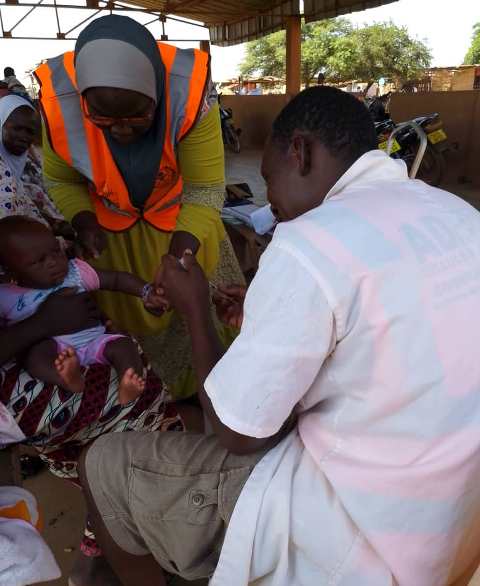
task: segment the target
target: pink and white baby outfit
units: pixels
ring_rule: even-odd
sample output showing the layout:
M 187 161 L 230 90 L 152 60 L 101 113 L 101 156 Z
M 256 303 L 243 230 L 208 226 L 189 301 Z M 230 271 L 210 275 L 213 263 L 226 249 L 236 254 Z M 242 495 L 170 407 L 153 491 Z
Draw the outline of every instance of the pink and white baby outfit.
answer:
M 42 303 L 52 294 L 64 288 L 75 288 L 78 293 L 98 290 L 100 285 L 98 273 L 87 263 L 79 259 L 69 260 L 69 268 L 67 276 L 61 284 L 48 289 L 31 289 L 12 284 L 0 284 L 0 327 L 5 327 L 24 320 L 34 314 Z M 76 351 L 82 366 L 87 366 L 94 363 L 108 364 L 104 356 L 104 350 L 107 343 L 123 336 L 116 334 L 108 334 L 102 324 L 94 327 L 67 335 L 59 336 L 54 338 L 57 343 L 59 352 L 68 347 L 73 347 Z

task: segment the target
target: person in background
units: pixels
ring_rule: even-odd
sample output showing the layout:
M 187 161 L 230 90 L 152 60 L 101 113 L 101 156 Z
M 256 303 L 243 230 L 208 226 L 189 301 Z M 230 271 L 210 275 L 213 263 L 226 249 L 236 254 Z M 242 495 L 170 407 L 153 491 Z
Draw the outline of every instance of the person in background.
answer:
M 21 95 L 28 96 L 28 93 L 25 87 L 16 77 L 15 70 L 11 67 L 6 67 L 4 70 L 4 82 L 7 86 L 9 91 Z
M 38 116 L 32 104 L 21 96 L 10 94 L 0 99 L 0 219 L 13 215 L 23 215 L 39 221 L 51 227 L 59 234 L 64 234 L 68 235 L 69 231 L 64 219 L 47 194 L 43 182 L 41 168 L 33 150 L 32 145 L 38 129 Z
M 199 50 L 184 50 L 156 41 L 148 30 L 137 22 L 124 16 L 110 15 L 95 20 L 82 31 L 73 52 L 46 61 L 35 71 L 41 87 L 40 98 L 45 123 L 44 168 L 50 194 L 60 210 L 75 229 L 85 257 L 91 258 L 95 268 L 132 272 L 149 282 L 161 257 L 168 252 L 180 258 L 186 248 L 192 249 L 210 279 L 229 281 L 243 278 L 220 217 L 224 199 L 224 154 L 217 98 L 211 90 L 209 56 Z M 98 297 L 102 309 L 119 328 L 137 335 L 156 369 L 177 397 L 196 393 L 187 331 L 178 314 L 165 313 L 160 319 L 144 312 L 140 301 L 127 296 L 101 292 Z M 232 332 L 218 324 L 224 344 L 232 340 Z
M 279 223 L 246 295 L 240 334 L 225 353 L 209 313 L 210 293 L 207 280 L 193 254 L 186 252 L 181 263 L 172 255 L 165 256 L 158 280 L 166 295 L 187 320 L 193 347 L 193 358 L 200 386 L 199 397 L 213 430 L 213 435 L 136 434 L 103 436 L 88 449 L 81 467 L 93 521 L 106 553 L 123 586 L 163 586 L 162 568 L 190 579 L 212 576 L 209 586 L 329 586 L 442 586 L 466 583 L 478 564 L 480 536 L 480 361 L 480 214 L 457 196 L 408 178 L 406 165 L 377 149 L 376 133 L 368 110 L 350 94 L 331 87 L 312 87 L 294 97 L 275 120 L 262 165 L 269 200 Z
M 320 72 L 317 77 L 317 85 L 322 86 L 325 84 L 325 77 L 324 73 Z
M 33 345 L 44 339 L 71 333 L 76 330 L 98 325 L 99 313 L 91 300 L 69 290 L 50 296 L 35 315 L 20 323 L 8 327 L 0 319 L 0 400 L 15 419 L 29 442 L 39 453 L 51 472 L 60 477 L 78 483 L 77 459 L 84 446 L 103 433 L 142 430 L 183 429 L 183 424 L 167 393 L 166 386 L 147 368 L 146 390 L 137 400 L 123 406 L 118 403 L 119 381 L 115 370 L 108 365 L 94 364 L 85 370 L 85 392 L 80 395 L 68 392 L 61 388 L 31 377 L 14 358 L 23 354 Z M 38 122 L 37 115 L 30 102 L 17 95 L 12 94 L 0 99 L 0 218 L 23 215 L 41 222 L 58 233 L 69 236 L 68 225 L 45 191 L 40 163 L 31 151 L 31 144 L 37 132 Z M 76 586 L 112 585 L 110 571 L 105 562 L 91 529 L 86 527 L 79 553 L 72 572 L 72 583 Z
M 162 382 L 147 365 L 146 388 L 138 399 L 122 406 L 118 401 L 119 379 L 115 370 L 108 365 L 94 364 L 84 369 L 85 390 L 82 394 L 71 393 L 58 386 L 47 384 L 30 376 L 16 357 L 24 355 L 31 346 L 43 340 L 99 325 L 101 314 L 88 293 L 77 294 L 70 288 L 50 295 L 35 314 L 21 322 L 7 326 L 0 320 L 0 401 L 25 437 L 25 442 L 38 453 L 53 474 L 78 485 L 77 460 L 83 448 L 103 433 L 121 433 L 136 430 L 162 432 L 166 430 L 184 430 L 184 425 Z M 98 545 L 91 527 L 87 522 L 71 571 L 69 585 L 74 586 L 119 586 Z
M 259 84 L 253 83 L 252 82 L 251 87 L 248 92 L 248 95 L 262 95 L 263 93 L 262 87 Z

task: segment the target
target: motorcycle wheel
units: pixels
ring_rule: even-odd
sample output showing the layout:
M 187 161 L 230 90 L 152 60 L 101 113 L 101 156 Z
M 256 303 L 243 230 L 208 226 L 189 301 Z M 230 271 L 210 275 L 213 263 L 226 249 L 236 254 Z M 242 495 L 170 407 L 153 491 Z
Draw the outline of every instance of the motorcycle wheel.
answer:
M 445 158 L 442 153 L 438 151 L 430 145 L 428 145 L 419 169 L 416 178 L 422 180 L 428 184 L 435 187 L 439 185 L 443 178 L 446 166 Z M 416 149 L 410 152 L 403 158 L 406 163 L 409 170 L 409 172 L 416 156 L 417 151 Z
M 238 134 L 234 128 L 231 124 L 227 123 L 224 127 L 224 141 L 225 145 L 229 147 L 236 154 L 240 153 L 241 148 L 240 141 Z

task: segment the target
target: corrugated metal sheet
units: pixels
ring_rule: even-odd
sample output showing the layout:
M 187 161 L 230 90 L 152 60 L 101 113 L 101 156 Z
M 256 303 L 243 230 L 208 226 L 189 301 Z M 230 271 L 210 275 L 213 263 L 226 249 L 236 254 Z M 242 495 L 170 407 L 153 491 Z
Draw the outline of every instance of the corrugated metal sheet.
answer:
M 299 0 L 287 0 L 267 11 L 262 12 L 262 14 L 232 23 L 225 22 L 225 23 L 210 26 L 210 39 L 213 44 L 222 46 L 226 46 L 257 39 L 261 37 L 285 28 L 285 17 L 299 15 Z
M 129 4 L 205 23 L 209 28 L 211 42 L 216 45 L 227 46 L 253 40 L 285 28 L 285 17 L 298 15 L 300 10 L 300 0 L 129 0 Z M 382 5 L 397 1 L 398 0 L 304 0 L 304 13 L 306 21 L 310 22 Z
M 365 10 L 398 1 L 396 0 L 304 0 L 304 12 L 306 21 L 309 22 L 335 17 L 341 15 L 347 14 L 352 12 Z
M 267 14 L 283 4 L 290 4 L 285 0 L 174 0 L 168 0 L 167 5 L 167 9 L 170 14 L 175 14 L 211 25 L 215 25 L 227 23 L 233 23 L 257 17 L 263 14 Z M 298 0 L 294 3 L 298 4 Z

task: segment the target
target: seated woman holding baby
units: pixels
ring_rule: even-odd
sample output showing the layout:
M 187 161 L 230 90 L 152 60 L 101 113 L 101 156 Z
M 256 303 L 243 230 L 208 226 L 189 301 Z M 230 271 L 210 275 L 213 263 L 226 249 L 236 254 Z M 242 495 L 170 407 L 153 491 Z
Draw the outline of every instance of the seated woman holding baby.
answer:
M 102 434 L 117 431 L 183 429 L 183 423 L 166 392 L 166 388 L 149 368 L 141 349 L 124 331 L 139 337 L 155 368 L 176 396 L 188 396 L 195 391 L 186 329 L 174 313 L 164 312 L 163 300 L 149 284 L 164 253 L 181 257 L 185 249 L 192 249 L 210 278 L 241 282 L 242 276 L 218 214 L 223 202 L 223 152 L 218 107 L 210 92 L 208 58 L 199 51 L 182 51 L 166 45 L 158 46 L 148 31 L 133 20 L 113 15 L 96 20 L 81 33 L 75 51 L 46 62 L 37 69 L 45 127 L 43 146 L 44 171 L 52 201 L 44 193 L 44 203 L 38 196 L 39 181 L 26 180 L 27 153 L 38 123 L 35 112 L 27 100 L 10 105 L 2 120 L 2 147 L 0 163 L 1 217 L 10 216 L 2 221 L 0 263 L 4 265 L 0 299 L 0 400 L 56 474 L 76 479 L 76 460 L 83 446 Z M 81 550 L 95 557 L 100 553 L 89 530 Z M 76 586 L 93 583 L 81 570 L 74 575 Z M 104 315 L 123 333 L 110 332 L 99 322 Z M 230 330 L 219 325 L 226 344 L 231 336 Z M 64 217 L 74 226 L 73 234 L 65 229 Z M 110 182 L 121 190 L 121 194 L 107 188 Z M 35 184 L 35 198 L 26 189 Z M 68 246 L 68 238 L 76 239 L 73 248 Z M 74 78 L 77 86 L 65 91 Z M 84 138 L 74 133 L 85 128 Z M 52 234 L 67 237 L 57 241 Z
M 0 400 L 53 473 L 77 482 L 77 459 L 83 447 L 104 433 L 125 431 L 183 429 L 183 423 L 162 382 L 152 371 L 137 344 L 127 336 L 106 332 L 101 322 L 103 316 L 89 292 L 104 286 L 138 296 L 146 307 L 154 292 L 137 276 L 108 271 L 98 272 L 78 258 L 67 259 L 68 240 L 54 238 L 54 233 L 71 236 L 63 217 L 46 194 L 35 153 L 30 150 L 39 123 L 37 114 L 30 103 L 21 97 L 11 95 L 0 99 L 0 266 Z M 93 533 L 86 527 L 81 546 L 81 552 L 73 573 L 75 586 L 92 583 L 89 576 L 97 571 L 102 558 Z

